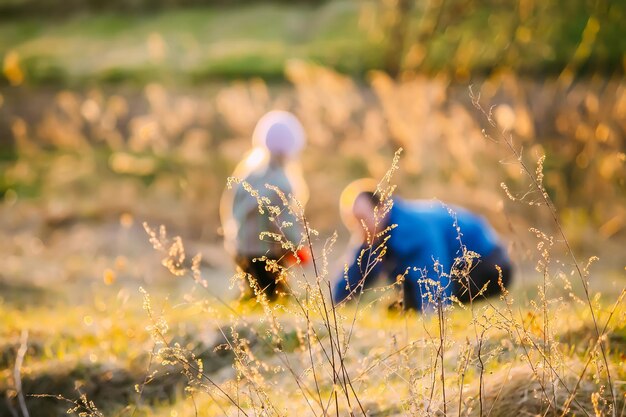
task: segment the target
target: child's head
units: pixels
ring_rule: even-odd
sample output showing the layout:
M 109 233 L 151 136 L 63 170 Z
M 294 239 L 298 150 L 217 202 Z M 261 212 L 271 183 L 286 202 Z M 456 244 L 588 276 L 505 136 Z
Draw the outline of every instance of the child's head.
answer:
M 376 192 L 377 182 L 372 179 L 365 178 L 354 181 L 345 188 L 340 197 L 340 212 L 343 222 L 351 231 L 362 233 L 364 238 L 368 235 L 363 228 L 363 224 L 366 226 L 369 232 L 380 231 L 384 228 L 386 219 L 380 218 L 381 214 L 375 215 L 375 208 L 381 204 L 379 196 Z
M 271 111 L 262 116 L 256 126 L 253 135 L 253 145 L 265 148 L 272 156 L 287 157 L 292 157 L 298 154 L 302 149 L 305 143 L 305 135 L 303 127 L 298 120 L 292 113 L 285 111 Z

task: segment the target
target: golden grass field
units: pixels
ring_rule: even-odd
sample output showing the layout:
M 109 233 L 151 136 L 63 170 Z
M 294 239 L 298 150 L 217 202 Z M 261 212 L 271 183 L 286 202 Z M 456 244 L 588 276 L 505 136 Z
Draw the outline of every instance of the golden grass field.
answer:
M 625 193 L 626 85 L 621 79 L 532 82 L 503 71 L 468 88 L 443 77 L 396 80 L 375 72 L 365 84 L 307 62 L 292 61 L 286 70 L 289 85 L 250 80 L 173 91 L 164 85 L 40 91 L 35 99 L 25 90 L 3 91 L 0 96 L 0 128 L 12 139 L 1 159 L 0 253 L 0 416 L 56 416 L 68 411 L 85 416 L 357 415 L 380 416 L 429 415 L 571 415 L 626 416 L 626 331 L 624 242 L 626 216 Z M 443 199 L 484 213 L 504 237 L 517 268 L 516 283 L 501 299 L 449 306 L 429 316 L 387 311 L 396 291 L 393 285 L 365 294 L 359 305 L 331 306 L 327 286 L 342 268 L 344 247 L 349 236 L 339 221 L 337 203 L 342 187 L 358 176 L 385 177 L 400 146 L 404 149 L 391 180 L 400 196 Z M 249 148 L 250 133 L 260 115 L 271 108 L 291 109 L 302 121 L 310 140 L 301 160 L 312 197 L 305 212 L 316 231 L 311 243 L 319 268 L 294 266 L 288 272 L 293 295 L 286 305 L 269 305 L 261 299 L 238 303 L 238 278 L 221 245 L 217 203 L 235 164 Z M 156 232 L 151 243 L 143 222 Z M 327 251 L 336 229 L 337 243 Z

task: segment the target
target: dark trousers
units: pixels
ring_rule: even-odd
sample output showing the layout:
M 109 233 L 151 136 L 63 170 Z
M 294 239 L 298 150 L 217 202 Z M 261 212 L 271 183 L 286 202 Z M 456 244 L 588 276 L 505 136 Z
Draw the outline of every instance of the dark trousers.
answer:
M 270 301 L 275 301 L 279 296 L 281 294 L 285 292 L 285 287 L 284 282 L 281 278 L 279 271 L 273 271 L 271 266 L 269 266 L 265 260 L 257 259 L 261 257 L 242 256 L 238 256 L 235 260 L 238 267 L 245 273 L 250 275 L 255 280 L 259 287 L 265 294 Z M 249 296 L 253 297 L 255 292 L 251 289 L 247 276 L 246 280 L 249 290 Z M 282 264 L 278 261 L 280 266 Z
M 472 299 L 480 300 L 485 297 L 489 297 L 501 294 L 501 289 L 498 283 L 499 275 L 496 265 L 500 267 L 502 272 L 502 283 L 507 289 L 512 279 L 512 267 L 511 262 L 504 248 L 498 247 L 487 256 L 474 260 L 468 275 L 464 264 L 453 273 L 454 295 L 462 302 L 468 302 Z M 478 297 L 478 294 L 488 281 L 488 284 L 485 291 Z

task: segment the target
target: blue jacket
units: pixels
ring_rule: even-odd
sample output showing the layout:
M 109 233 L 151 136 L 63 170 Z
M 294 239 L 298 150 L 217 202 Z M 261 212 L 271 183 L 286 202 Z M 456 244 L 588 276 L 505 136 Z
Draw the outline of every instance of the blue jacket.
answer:
M 486 257 L 500 245 L 498 236 L 484 218 L 459 207 L 447 206 L 437 200 L 421 200 L 407 201 L 394 197 L 394 204 L 389 214 L 388 224 L 397 226 L 389 232 L 390 237 L 386 244 L 387 248 L 382 260 L 372 267 L 367 268 L 368 257 L 371 265 L 376 253 L 365 245 L 357 249 L 346 276 L 342 274 L 335 287 L 333 295 L 336 303 L 342 301 L 356 289 L 362 280 L 364 288 L 370 287 L 376 277 L 384 272 L 390 280 L 395 281 L 396 277 L 406 273 L 404 283 L 405 307 L 414 308 L 420 310 L 429 293 L 427 278 L 439 283 L 447 299 L 453 292 L 453 286 L 450 282 L 449 275 L 455 259 L 463 256 L 462 244 L 469 251 L 477 252 L 481 257 Z M 365 251 L 359 263 L 359 255 L 364 248 Z M 363 281 L 366 269 L 370 270 Z M 381 242 L 375 242 L 374 249 Z

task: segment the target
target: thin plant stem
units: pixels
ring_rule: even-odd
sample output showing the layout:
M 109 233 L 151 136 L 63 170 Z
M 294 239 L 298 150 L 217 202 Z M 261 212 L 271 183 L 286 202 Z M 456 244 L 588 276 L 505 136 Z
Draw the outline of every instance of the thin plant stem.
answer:
M 577 275 L 580 279 L 582 284 L 587 304 L 591 315 L 596 338 L 599 340 L 601 335 L 598 325 L 595 311 L 592 304 L 591 297 L 588 284 L 559 219 L 556 208 L 546 190 L 529 168 L 523 160 L 521 153 L 516 149 L 513 143 L 511 134 L 505 130 L 500 132 L 500 136 L 521 167 L 526 176 L 528 177 L 543 201 L 549 212 L 560 236 L 574 265 Z M 610 368 L 604 344 L 600 342 L 600 348 L 606 372 L 612 403 L 612 416 L 616 417 L 616 399 L 611 374 Z M 485 116 L 489 124 L 495 129 L 497 129 L 497 124 L 493 118 L 490 111 L 488 114 L 479 103 L 480 96 L 475 96 L 470 86 L 470 97 L 474 106 Z

